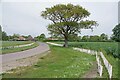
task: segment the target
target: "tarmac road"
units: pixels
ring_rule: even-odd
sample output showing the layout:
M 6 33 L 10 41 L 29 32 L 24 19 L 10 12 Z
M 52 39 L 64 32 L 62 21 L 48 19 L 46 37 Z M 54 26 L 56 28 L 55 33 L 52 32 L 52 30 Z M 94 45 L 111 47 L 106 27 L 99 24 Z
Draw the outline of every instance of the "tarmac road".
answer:
M 34 56 L 34 55 L 40 54 L 49 50 L 49 46 L 46 43 L 41 43 L 41 42 L 39 42 L 39 46 L 35 48 L 32 49 L 26 50 L 25 51 L 21 51 L 22 52 L 8 53 L 8 54 L 3 54 L 3 55 L 0 55 L 0 58 L 2 58 L 2 63 L 6 63 L 6 62 L 9 62 L 14 60 L 18 60 L 18 59 L 27 58 L 27 57 Z M 1 60 L 1 59 L 0 59 Z

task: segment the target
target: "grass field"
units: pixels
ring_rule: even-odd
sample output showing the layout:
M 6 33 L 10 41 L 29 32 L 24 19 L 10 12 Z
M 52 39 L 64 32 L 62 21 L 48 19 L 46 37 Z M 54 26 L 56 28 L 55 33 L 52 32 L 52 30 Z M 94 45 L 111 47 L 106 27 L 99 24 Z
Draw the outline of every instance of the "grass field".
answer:
M 37 43 L 32 44 L 34 45 L 22 47 L 16 48 L 2 49 L 2 54 L 4 54 L 16 52 L 22 51 L 36 47 L 40 44 Z M 2 47 L 14 46 L 28 44 L 33 42 L 31 41 L 2 41 Z
M 95 60 L 95 56 L 86 54 L 87 53 L 84 53 L 72 50 L 72 48 L 67 48 L 52 46 L 50 44 L 51 51 L 48 55 L 40 58 L 39 62 L 35 65 L 27 67 L 17 69 L 13 70 L 12 69 L 13 73 L 9 73 L 3 74 L 3 78 L 79 78 L 83 76 L 89 69 L 93 67 L 93 63 Z
M 118 73 L 120 68 L 119 68 L 118 64 L 120 63 L 120 59 L 117 58 L 112 55 L 115 54 L 113 53 L 118 54 L 114 52 L 118 52 L 116 51 L 120 52 L 120 51 L 117 50 L 120 50 L 120 49 L 117 48 L 119 48 L 118 45 L 120 45 L 116 42 L 69 42 L 69 46 L 72 47 L 76 47 L 90 49 L 100 51 L 102 51 L 107 59 L 113 67 L 113 76 L 111 77 L 116 78 L 118 78 Z M 106 73 L 107 71 L 108 70 L 104 69 L 103 77 L 108 77 L 108 73 Z M 57 43 L 63 44 L 63 42 L 54 42 Z

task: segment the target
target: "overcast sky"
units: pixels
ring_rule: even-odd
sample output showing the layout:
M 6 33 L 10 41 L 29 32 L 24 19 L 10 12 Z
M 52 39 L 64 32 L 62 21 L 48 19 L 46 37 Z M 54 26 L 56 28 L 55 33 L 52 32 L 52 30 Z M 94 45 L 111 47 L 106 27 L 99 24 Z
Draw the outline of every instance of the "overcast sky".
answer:
M 22 35 L 29 35 L 36 36 L 42 33 L 43 33 L 47 36 L 49 36 L 48 34 L 47 27 L 46 27 L 51 21 L 43 19 L 40 15 L 42 13 L 40 12 L 46 9 L 44 8 L 50 7 L 57 4 L 62 3 L 64 4 L 71 3 L 75 5 L 80 5 L 89 11 L 91 14 L 89 18 L 90 20 L 94 20 L 98 22 L 99 26 L 95 28 L 93 32 L 90 31 L 92 30 L 82 30 L 82 33 L 79 35 L 100 35 L 101 33 L 105 33 L 110 36 L 112 33 L 112 29 L 113 29 L 116 24 L 117 26 L 118 20 L 118 2 L 82 2 L 78 1 L 74 2 L 62 2 L 58 1 L 60 2 L 2 2 L 2 16 L 0 10 L 0 14 L 2 17 L 2 23 L 1 23 L 4 31 L 6 31 L 8 35 L 11 35 L 15 33 Z

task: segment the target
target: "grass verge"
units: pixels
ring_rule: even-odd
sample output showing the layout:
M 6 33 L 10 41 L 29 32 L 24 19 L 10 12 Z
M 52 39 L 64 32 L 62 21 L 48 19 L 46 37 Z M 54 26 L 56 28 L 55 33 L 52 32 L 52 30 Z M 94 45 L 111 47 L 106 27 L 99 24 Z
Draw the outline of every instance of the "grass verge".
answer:
M 2 43 L 2 47 L 14 46 L 26 44 L 32 43 L 32 41 L 1 41 Z
M 114 42 L 69 42 L 69 45 L 72 47 L 77 47 L 90 49 L 95 50 L 101 51 L 100 50 L 104 53 L 104 55 L 108 61 L 113 67 L 113 72 L 112 76 L 113 74 L 112 78 L 117 78 L 120 76 L 117 74 L 120 74 L 119 68 L 120 70 L 119 66 L 120 62 L 120 59 L 112 57 L 114 56 L 110 54 L 108 54 L 105 50 L 105 49 L 111 47 L 111 50 L 113 48 L 118 49 L 118 53 L 120 53 L 120 43 Z M 104 68 L 103 69 L 103 78 L 108 78 L 108 73 L 106 68 Z M 63 42 L 62 42 L 56 42 L 54 43 L 63 44 Z M 105 65 L 103 66 L 105 67 Z
M 108 61 L 112 66 L 112 78 L 118 78 L 119 77 L 118 73 L 119 65 L 118 67 L 119 59 L 118 58 L 114 58 L 113 56 L 109 54 L 108 56 L 105 51 L 101 51 L 105 54 L 104 55 Z
M 2 54 L 4 54 L 16 52 L 22 51 L 34 48 L 40 45 L 37 43 L 32 44 L 34 45 L 23 47 L 18 48 L 14 48 L 6 49 L 2 50 Z

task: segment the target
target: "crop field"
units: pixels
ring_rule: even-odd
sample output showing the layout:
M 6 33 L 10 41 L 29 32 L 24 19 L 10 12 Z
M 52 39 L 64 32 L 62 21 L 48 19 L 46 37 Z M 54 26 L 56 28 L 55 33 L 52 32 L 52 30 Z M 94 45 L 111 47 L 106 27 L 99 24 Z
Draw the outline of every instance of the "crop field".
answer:
M 79 78 L 81 77 L 91 69 L 94 65 L 93 65 L 95 61 L 95 56 L 90 55 L 77 51 L 72 50 L 72 48 L 66 48 L 54 46 L 50 45 L 51 51 L 49 54 L 43 57 L 39 58 L 39 59 L 38 63 L 32 66 L 15 69 L 12 70 L 13 73 L 7 73 L 3 74 L 3 78 Z
M 33 45 L 29 46 L 20 47 L 14 48 L 8 48 L 6 47 L 12 46 L 16 46 L 28 44 L 33 43 L 32 41 L 2 41 L 2 47 L 3 47 L 5 48 L 0 50 L 2 50 L 2 54 L 4 54 L 16 52 L 22 51 L 33 48 L 38 46 L 38 43 L 34 43 Z
M 120 55 L 118 54 L 120 51 L 119 47 L 120 43 L 114 42 L 69 42 L 69 46 L 72 47 L 76 47 L 89 49 L 98 51 L 102 51 L 107 59 L 113 67 L 113 76 L 111 77 L 117 78 L 118 76 L 119 68 L 118 63 L 119 65 L 120 61 L 119 57 Z M 106 71 L 107 73 L 107 69 L 105 72 L 104 70 L 105 74 L 102 75 L 105 77 L 107 76 Z M 57 43 L 63 44 L 63 42 L 54 42 Z
M 118 49 L 119 51 L 120 49 L 117 48 L 119 48 L 118 45 L 120 45 L 116 42 L 69 42 L 69 46 L 72 47 L 76 47 L 88 49 L 99 51 L 103 51 L 103 50 L 108 54 L 110 54 L 114 56 L 115 57 L 119 57 L 118 53 Z M 63 42 L 56 42 L 59 43 L 63 44 Z

